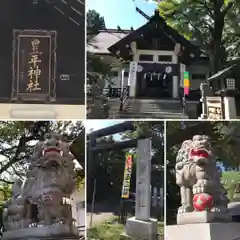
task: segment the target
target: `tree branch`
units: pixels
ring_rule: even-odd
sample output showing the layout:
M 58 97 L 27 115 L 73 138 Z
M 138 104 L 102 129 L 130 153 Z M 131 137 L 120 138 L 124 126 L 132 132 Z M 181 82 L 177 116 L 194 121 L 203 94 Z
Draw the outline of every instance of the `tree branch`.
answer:
M 3 182 L 9 184 L 13 184 L 14 182 L 3 179 L 0 179 L 0 182 Z
M 234 5 L 235 4 L 235 0 L 234 0 L 230 2 L 229 2 L 226 7 L 222 10 L 222 14 L 224 18 L 225 16 L 228 12 Z
M 204 0 L 203 1 L 199 0 L 198 1 L 198 3 L 203 5 L 207 11 L 210 18 L 211 17 L 212 19 L 213 14 L 212 9 L 209 8 L 208 3 Z
M 19 141 L 19 143 L 17 147 L 15 148 L 17 148 L 13 158 L 0 169 L 0 174 L 1 174 L 5 171 L 15 163 L 19 161 L 20 160 L 19 158 L 19 154 L 24 150 L 26 143 L 32 140 L 33 140 L 37 139 L 33 136 L 27 137 L 24 135 L 22 135 Z

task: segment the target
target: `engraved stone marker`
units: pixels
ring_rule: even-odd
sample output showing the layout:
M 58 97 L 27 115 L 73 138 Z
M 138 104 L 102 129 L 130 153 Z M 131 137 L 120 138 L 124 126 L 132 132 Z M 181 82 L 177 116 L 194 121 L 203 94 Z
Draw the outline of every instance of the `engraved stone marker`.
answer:
M 137 175 L 136 188 L 136 204 L 135 213 L 136 219 L 141 220 L 147 221 L 150 219 L 150 215 L 151 193 L 151 143 L 151 139 L 140 139 L 142 140 L 138 140 L 138 146 L 136 170 Z

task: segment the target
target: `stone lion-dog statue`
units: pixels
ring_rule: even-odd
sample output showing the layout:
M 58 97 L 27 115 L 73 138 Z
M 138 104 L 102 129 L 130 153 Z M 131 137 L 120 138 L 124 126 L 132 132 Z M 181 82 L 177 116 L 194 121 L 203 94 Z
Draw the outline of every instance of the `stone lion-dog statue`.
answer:
M 200 196 L 203 194 L 210 196 L 212 200 L 212 203 L 210 209 L 205 209 L 206 211 L 211 212 L 216 212 L 223 213 L 227 211 L 228 198 L 227 198 L 225 189 L 222 186 L 220 180 L 220 174 L 217 170 L 215 154 L 214 154 L 212 145 L 209 137 L 205 135 L 195 135 L 191 140 L 187 140 L 182 143 L 181 147 L 178 152 L 176 159 L 176 163 L 175 167 L 176 173 L 176 182 L 180 189 L 181 201 L 181 205 L 178 210 L 178 215 L 184 213 L 195 212 L 196 210 L 193 203 L 194 196 Z

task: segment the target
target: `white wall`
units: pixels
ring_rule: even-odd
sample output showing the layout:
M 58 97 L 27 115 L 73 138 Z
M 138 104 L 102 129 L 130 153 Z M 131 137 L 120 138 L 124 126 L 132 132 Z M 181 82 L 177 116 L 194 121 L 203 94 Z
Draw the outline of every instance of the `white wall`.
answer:
M 37 104 L 25 104 L 5 103 L 1 103 L 0 106 L 1 111 L 0 112 L 0 118 L 3 119 L 13 119 L 11 120 L 18 119 L 57 119 L 61 120 L 66 119 L 84 119 L 85 117 L 85 105 L 67 105 Z
M 72 215 L 73 217 L 76 221 L 77 226 L 85 226 L 85 189 L 80 189 L 82 190 L 77 190 L 72 194 L 70 198 L 71 198 L 72 211 Z

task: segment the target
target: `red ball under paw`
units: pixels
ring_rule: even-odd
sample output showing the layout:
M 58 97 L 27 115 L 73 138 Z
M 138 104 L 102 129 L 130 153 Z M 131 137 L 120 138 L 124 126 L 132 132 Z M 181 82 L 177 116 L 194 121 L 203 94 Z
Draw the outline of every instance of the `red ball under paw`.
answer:
M 195 210 L 198 211 L 202 211 L 211 209 L 213 206 L 213 197 L 210 195 L 206 193 L 202 193 L 194 195 L 193 200 L 193 205 Z

